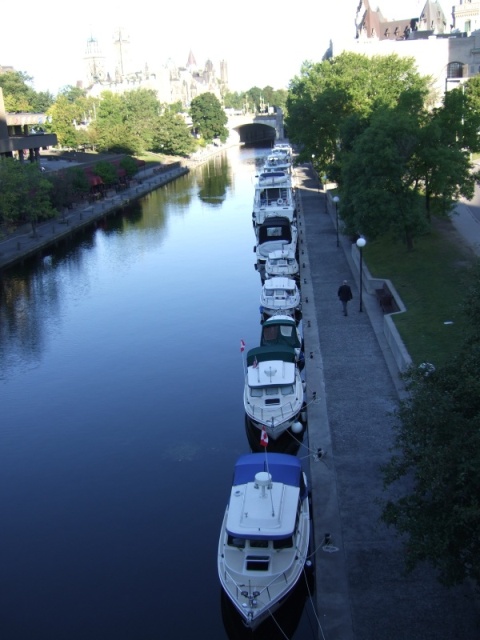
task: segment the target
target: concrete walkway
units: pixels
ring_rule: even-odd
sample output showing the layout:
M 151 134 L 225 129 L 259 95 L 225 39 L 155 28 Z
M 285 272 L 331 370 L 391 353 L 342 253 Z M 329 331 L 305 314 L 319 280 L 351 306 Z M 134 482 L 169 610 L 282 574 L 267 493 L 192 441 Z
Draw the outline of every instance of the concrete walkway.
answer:
M 379 521 L 381 508 L 376 501 L 389 497 L 383 492 L 380 466 L 388 460 L 393 439 L 393 418 L 388 414 L 395 409 L 403 388 L 397 365 L 385 337 L 383 315 L 375 296 L 363 290 L 363 312 L 359 308 L 358 270 L 352 258 L 352 248 L 348 239 L 340 236 L 337 248 L 334 211 L 327 212 L 325 197 L 309 165 L 296 169 L 300 205 L 299 230 L 303 319 L 305 338 L 309 444 L 316 454 L 310 457 L 316 552 L 317 601 L 320 627 L 319 638 L 329 640 L 475 640 L 480 637 L 480 619 L 472 592 L 466 587 L 449 590 L 438 585 L 431 567 L 423 566 L 405 577 L 401 544 L 393 531 Z M 354 297 L 349 306 L 349 315 L 344 317 L 337 296 L 337 288 L 345 278 L 349 281 Z

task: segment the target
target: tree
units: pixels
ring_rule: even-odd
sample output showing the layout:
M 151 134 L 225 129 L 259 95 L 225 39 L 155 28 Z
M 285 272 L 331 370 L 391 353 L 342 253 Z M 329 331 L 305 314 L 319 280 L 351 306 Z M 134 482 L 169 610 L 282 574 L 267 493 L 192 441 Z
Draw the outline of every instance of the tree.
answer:
M 95 164 L 95 174 L 99 176 L 103 181 L 106 186 L 112 186 L 116 184 L 118 180 L 118 174 L 117 170 L 115 166 L 109 162 L 105 161 L 101 161 Z
M 35 163 L 28 163 L 24 164 L 6 157 L 0 164 L 0 200 L 1 204 L 0 219 L 1 223 L 14 223 L 29 222 L 35 235 L 38 221 L 44 220 L 55 215 L 55 211 L 52 207 L 49 194 L 53 184 L 41 173 L 39 166 Z
M 60 95 L 52 106 L 48 109 L 47 113 L 51 118 L 51 123 L 49 123 L 48 128 L 56 132 L 58 143 L 61 147 L 72 148 L 77 148 L 77 134 L 74 123 L 78 115 L 78 110 L 76 106 L 64 96 Z
M 320 170 L 325 171 L 335 162 L 337 154 L 345 142 L 341 135 L 341 129 L 347 119 L 353 115 L 366 122 L 373 112 L 380 107 L 394 108 L 398 103 L 400 95 L 410 93 L 427 97 L 429 88 L 429 79 L 421 76 L 416 69 L 414 59 L 400 57 L 396 55 L 370 57 L 353 53 L 343 53 L 337 57 L 318 63 L 305 62 L 302 66 L 300 75 L 292 80 L 287 101 L 288 114 L 286 120 L 290 139 L 302 147 L 300 160 L 307 161 L 314 154 Z
M 392 231 L 404 239 L 408 248 L 413 249 L 413 239 L 427 228 L 420 195 L 420 187 L 415 159 L 420 146 L 419 115 L 409 114 L 400 107 L 396 109 L 380 109 L 371 117 L 370 125 L 355 138 L 351 150 L 343 152 L 340 171 L 341 181 L 341 214 L 348 231 L 362 233 L 372 239 Z
M 138 171 L 138 165 L 134 158 L 130 156 L 125 156 L 120 162 L 120 167 L 125 170 L 126 174 L 128 178 L 132 178 Z
M 100 102 L 96 111 L 96 119 L 90 126 L 93 135 L 95 139 L 96 145 L 99 151 L 111 151 L 122 152 L 133 154 L 137 152 L 141 146 L 141 142 L 138 138 L 136 139 L 129 121 L 126 103 L 122 96 L 114 94 L 109 91 L 102 93 Z
M 153 150 L 167 155 L 186 156 L 190 154 L 195 149 L 196 143 L 192 136 L 190 130 L 182 117 L 167 111 L 158 119 L 158 124 L 154 133 Z
M 125 115 L 129 128 L 135 137 L 142 141 L 138 146 L 138 153 L 152 148 L 154 132 L 158 124 L 158 120 L 160 112 L 160 104 L 157 99 L 155 91 L 144 89 L 135 89 L 137 90 L 127 92 L 122 96 L 125 103 Z
M 70 85 L 67 85 L 61 88 L 58 95 L 66 98 L 69 102 L 74 103 L 81 98 L 86 98 L 87 94 L 85 90 L 81 88 Z
M 33 81 L 25 72 L 9 71 L 4 73 L 0 74 L 0 86 L 3 90 L 5 107 L 6 112 L 34 112 L 35 91 L 26 83 Z
M 436 370 L 425 364 L 417 369 L 411 369 L 406 375 L 408 397 L 401 402 L 396 413 L 397 422 L 394 455 L 383 468 L 385 487 L 395 485 L 400 496 L 383 503 L 382 519 L 405 537 L 405 560 L 408 571 L 425 560 L 438 569 L 440 582 L 450 586 L 460 583 L 469 578 L 480 585 L 480 434 L 480 330 L 480 265 L 477 264 L 465 309 L 471 329 L 460 352 L 448 365 Z
M 232 108 L 238 110 L 242 110 L 245 102 L 245 94 L 242 92 L 226 92 L 224 99 L 224 106 L 227 108 Z
M 192 100 L 190 109 L 193 125 L 204 139 L 207 143 L 218 137 L 224 143 L 228 136 L 228 131 L 225 125 L 229 121 L 218 99 L 214 94 L 208 92 L 200 95 Z
M 20 210 L 21 219 L 27 221 L 31 224 L 33 234 L 36 235 L 37 224 L 55 216 L 56 212 L 51 203 L 50 194 L 52 186 L 49 180 L 44 176 L 40 170 L 40 166 L 36 163 L 30 163 L 22 166 L 25 173 L 24 192 L 27 195 L 23 199 Z
M 54 103 L 55 99 L 52 93 L 47 91 L 43 92 L 37 92 L 32 99 L 32 105 L 34 112 L 39 113 L 45 113 Z

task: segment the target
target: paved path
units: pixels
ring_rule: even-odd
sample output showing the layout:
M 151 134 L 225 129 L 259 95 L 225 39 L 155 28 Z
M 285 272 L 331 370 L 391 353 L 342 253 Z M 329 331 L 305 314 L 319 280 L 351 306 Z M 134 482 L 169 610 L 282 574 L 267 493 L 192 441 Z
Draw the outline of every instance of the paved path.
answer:
M 379 521 L 380 509 L 375 500 L 383 498 L 380 465 L 389 459 L 389 448 L 392 443 L 392 419 L 388 414 L 394 409 L 403 390 L 399 375 L 383 334 L 383 316 L 375 296 L 363 292 L 363 312 L 359 312 L 358 273 L 351 259 L 351 246 L 347 238 L 341 237 L 337 248 L 334 215 L 326 213 L 324 196 L 308 165 L 296 170 L 300 196 L 299 233 L 308 401 L 309 444 L 314 451 L 321 447 L 323 456 L 311 458 L 317 577 L 317 602 L 321 627 L 319 638 L 330 640 L 479 640 L 480 616 L 471 592 L 467 587 L 448 590 L 438 585 L 429 566 L 419 568 L 409 576 L 403 576 L 402 548 L 393 531 Z M 348 317 L 344 317 L 337 296 L 337 288 L 345 278 L 350 282 L 354 297 L 350 304 Z M 329 543 L 325 545 L 324 536 L 329 533 Z

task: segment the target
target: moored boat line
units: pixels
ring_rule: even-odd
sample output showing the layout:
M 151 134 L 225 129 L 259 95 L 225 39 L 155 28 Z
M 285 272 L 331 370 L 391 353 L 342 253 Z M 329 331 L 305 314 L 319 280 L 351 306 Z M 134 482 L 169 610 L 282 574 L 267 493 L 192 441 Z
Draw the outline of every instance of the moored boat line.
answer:
M 301 298 L 299 284 L 297 214 L 292 172 L 293 163 L 292 150 L 286 142 L 272 149 L 256 182 L 252 215 L 255 237 L 256 269 L 260 272 L 262 283 L 260 302 L 262 328 L 259 345 L 245 352 L 245 378 L 243 396 L 248 440 L 251 445 L 251 431 L 256 432 L 259 446 L 265 452 L 243 455 L 237 462 L 231 496 L 221 528 L 218 555 L 218 572 L 223 591 L 233 604 L 245 626 L 253 630 L 275 611 L 291 592 L 302 573 L 312 566 L 308 553 L 311 535 L 311 516 L 305 492 L 306 478 L 299 460 L 292 453 L 268 452 L 269 439 L 277 445 L 288 432 L 298 438 L 305 428 L 306 422 L 303 340 L 301 333 Z M 303 481 L 302 489 L 294 489 L 295 499 L 288 498 L 293 489 L 286 478 L 293 470 Z M 238 471 L 249 467 L 250 475 Z M 241 340 L 241 352 L 245 351 L 245 344 Z

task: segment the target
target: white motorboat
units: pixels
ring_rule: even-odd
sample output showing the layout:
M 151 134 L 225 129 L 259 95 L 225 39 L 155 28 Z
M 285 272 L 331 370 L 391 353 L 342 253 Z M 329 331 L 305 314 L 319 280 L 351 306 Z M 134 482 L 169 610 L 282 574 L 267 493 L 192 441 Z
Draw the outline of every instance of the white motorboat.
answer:
M 299 277 L 299 264 L 295 256 L 294 251 L 281 250 L 277 250 L 268 255 L 265 265 L 265 278 L 280 277 L 286 277 L 294 279 Z
M 301 320 L 298 324 L 292 316 L 278 314 L 267 318 L 262 324 L 260 346 L 270 346 L 287 345 L 295 350 L 297 361 L 304 363 L 303 344 L 303 337 L 302 332 L 303 326 Z
M 304 402 L 304 386 L 294 347 L 279 344 L 274 346 L 262 346 L 251 349 L 247 354 L 247 370 L 244 391 L 244 405 L 245 411 L 252 425 L 261 430 L 265 429 L 269 437 L 276 439 L 290 428 L 295 433 L 301 432 L 303 428 L 300 418 Z
M 266 218 L 262 224 L 255 227 L 257 243 L 254 248 L 259 266 L 264 266 L 269 254 L 278 250 L 292 251 L 296 255 L 298 234 L 296 225 L 291 223 L 286 217 L 275 216 Z
M 264 317 L 273 316 L 280 313 L 294 317 L 301 311 L 301 299 L 300 292 L 295 280 L 284 277 L 274 277 L 266 280 L 262 286 L 260 298 L 261 312 Z
M 223 589 L 247 627 L 253 630 L 282 604 L 298 582 L 303 573 L 310 574 L 312 564 L 309 559 L 309 547 L 311 531 L 311 520 L 307 479 L 299 459 L 292 455 L 281 453 L 253 453 L 240 456 L 235 464 L 232 488 L 220 531 L 217 561 L 219 578 Z
M 288 175 L 292 175 L 292 163 L 291 159 L 285 154 L 277 154 L 273 153 L 268 155 L 263 166 L 262 173 L 268 173 L 281 171 Z
M 294 192 L 291 177 L 285 173 L 279 170 L 269 173 L 262 173 L 258 175 L 255 185 L 252 219 L 255 225 L 261 225 L 268 217 L 283 217 L 289 220 L 290 224 L 296 220 L 296 205 Z
M 278 142 L 274 145 L 273 149 L 276 150 L 281 150 L 286 153 L 292 158 L 293 158 L 293 149 L 289 143 L 287 142 Z

